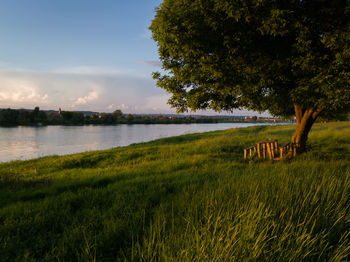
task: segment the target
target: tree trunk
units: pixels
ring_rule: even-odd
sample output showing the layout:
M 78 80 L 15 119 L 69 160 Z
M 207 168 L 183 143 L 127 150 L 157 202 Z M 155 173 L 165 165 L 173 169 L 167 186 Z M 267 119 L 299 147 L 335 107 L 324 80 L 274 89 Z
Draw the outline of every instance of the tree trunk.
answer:
M 312 126 L 317 118 L 319 114 L 322 110 L 321 109 L 309 108 L 304 108 L 299 105 L 294 105 L 296 117 L 296 129 L 292 137 L 292 142 L 294 146 L 296 149 L 296 154 L 300 154 L 304 152 L 305 152 L 307 139 Z

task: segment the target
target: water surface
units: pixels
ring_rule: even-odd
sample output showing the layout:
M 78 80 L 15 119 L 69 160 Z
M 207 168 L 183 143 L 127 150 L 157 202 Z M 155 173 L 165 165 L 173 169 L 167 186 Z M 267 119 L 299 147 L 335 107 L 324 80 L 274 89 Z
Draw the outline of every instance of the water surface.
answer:
M 219 123 L 217 124 L 181 124 L 127 125 L 103 126 L 56 126 L 34 127 L 24 127 L 0 128 L 0 162 L 28 159 L 51 155 L 60 155 L 69 154 L 87 151 L 105 149 L 129 145 L 134 143 L 150 141 L 155 139 L 185 134 L 218 130 L 258 125 L 253 123 Z M 257 124 L 262 126 L 262 123 Z

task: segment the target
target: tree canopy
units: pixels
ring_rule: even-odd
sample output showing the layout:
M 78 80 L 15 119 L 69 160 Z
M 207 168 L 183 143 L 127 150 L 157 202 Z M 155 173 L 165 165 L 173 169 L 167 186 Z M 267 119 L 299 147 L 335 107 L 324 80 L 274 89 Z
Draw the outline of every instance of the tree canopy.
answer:
M 304 151 L 308 133 L 319 114 L 331 114 L 349 111 L 350 103 L 350 1 L 344 0 L 193 0 L 165 0 L 156 10 L 156 15 L 150 27 L 154 39 L 158 44 L 163 71 L 154 73 L 158 85 L 173 95 L 168 102 L 180 112 L 188 110 L 207 109 L 231 111 L 237 108 L 243 108 L 259 111 L 267 110 L 274 116 L 296 116 L 297 128 L 292 140 L 300 152 Z
M 217 111 L 244 108 L 260 111 L 269 110 L 272 115 L 294 115 L 296 105 L 325 112 L 349 109 L 350 92 L 349 88 L 350 78 L 350 2 L 345 0 L 229 0 L 165 0 L 156 10 L 156 14 L 151 26 L 154 40 L 158 43 L 160 57 L 164 71 L 154 73 L 158 85 L 173 95 L 168 102 L 179 111 L 203 109 L 212 109 Z

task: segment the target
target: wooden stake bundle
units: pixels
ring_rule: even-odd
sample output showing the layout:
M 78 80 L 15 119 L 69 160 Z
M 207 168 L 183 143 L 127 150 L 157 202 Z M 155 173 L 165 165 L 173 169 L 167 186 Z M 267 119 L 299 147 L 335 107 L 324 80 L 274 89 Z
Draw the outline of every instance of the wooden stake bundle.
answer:
M 268 139 L 270 140 L 259 141 L 256 146 L 252 146 L 244 149 L 244 159 L 247 159 L 248 155 L 248 151 L 249 153 L 249 158 L 252 159 L 256 153 L 259 159 L 261 158 L 265 159 L 266 157 L 266 152 L 267 150 L 268 157 L 272 160 L 278 160 L 282 159 L 289 154 L 290 156 L 294 156 L 296 155 L 295 148 L 290 142 L 286 143 L 280 147 L 278 147 L 278 140 L 274 140 Z

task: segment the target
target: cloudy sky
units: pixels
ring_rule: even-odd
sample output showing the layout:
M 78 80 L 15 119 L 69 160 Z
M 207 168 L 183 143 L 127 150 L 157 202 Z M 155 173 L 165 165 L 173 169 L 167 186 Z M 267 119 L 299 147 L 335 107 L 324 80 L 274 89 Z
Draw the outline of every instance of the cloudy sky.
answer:
M 126 113 L 171 113 L 176 112 L 166 103 L 169 96 L 165 91 L 157 87 L 151 76 L 151 72 L 159 70 L 159 64 L 156 44 L 151 38 L 148 28 L 155 13 L 154 8 L 160 4 L 161 0 L 30 0 L 2 0 L 0 11 L 0 108 L 8 107 L 15 108 L 31 108 L 38 106 L 43 109 L 56 109 L 60 107 L 65 110 L 90 110 L 104 112 L 109 112 L 119 109 Z M 238 111 L 234 114 L 247 114 L 247 111 Z M 208 111 L 198 113 L 214 114 Z

